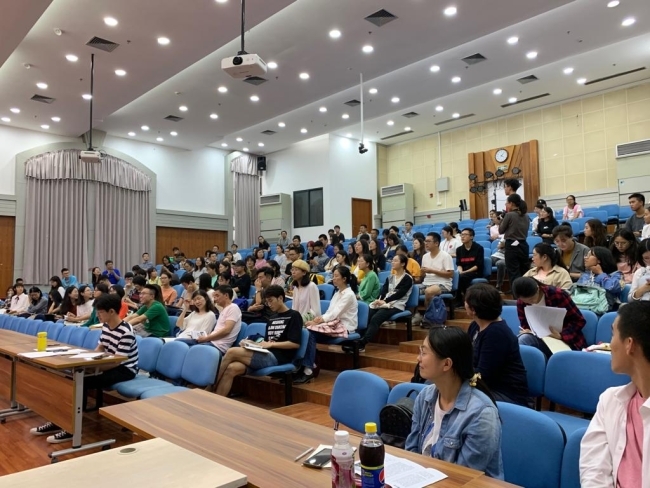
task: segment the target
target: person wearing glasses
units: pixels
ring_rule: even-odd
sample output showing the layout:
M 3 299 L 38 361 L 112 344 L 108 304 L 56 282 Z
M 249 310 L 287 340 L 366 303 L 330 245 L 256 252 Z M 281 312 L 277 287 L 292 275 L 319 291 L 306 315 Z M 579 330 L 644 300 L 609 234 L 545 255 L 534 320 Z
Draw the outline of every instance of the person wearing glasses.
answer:
M 461 244 L 456 250 L 456 264 L 459 275 L 459 281 L 457 297 L 458 301 L 458 306 L 463 307 L 463 302 L 462 298 L 474 279 L 483 277 L 484 273 L 484 248 L 473 241 L 475 233 L 473 229 L 469 228 L 465 228 L 460 232 Z
M 135 333 L 142 337 L 166 337 L 170 335 L 168 313 L 162 301 L 162 295 L 160 289 L 157 285 L 146 284 L 140 292 L 140 300 L 141 308 L 126 318 L 126 322 L 132 325 Z
M 584 212 L 580 205 L 576 203 L 576 199 L 574 195 L 570 195 L 566 197 L 566 201 L 567 205 L 564 207 L 563 212 L 562 221 L 571 221 L 580 218 L 584 217 Z
M 611 252 L 606 248 L 596 246 L 590 250 L 585 258 L 585 272 L 582 274 L 577 283 L 604 288 L 606 292 L 609 311 L 613 310 L 621 291 L 622 276 L 618 269 Z
M 634 274 L 639 266 L 637 262 L 637 253 L 638 243 L 636 238 L 632 232 L 625 229 L 620 229 L 612 236 L 612 243 L 609 248 L 617 265 L 618 270 L 621 272 L 623 279 L 626 284 L 632 283 Z
M 425 295 L 425 309 L 427 308 L 434 297 L 444 293 L 450 293 L 452 288 L 452 280 L 454 272 L 454 266 L 452 258 L 448 253 L 440 249 L 441 237 L 438 233 L 430 232 L 425 239 L 425 246 L 427 253 L 423 255 L 420 272 L 423 277 L 422 283 L 418 285 L 420 293 Z M 418 325 L 422 320 L 422 315 L 417 312 L 413 318 L 413 324 Z
M 573 281 L 577 281 L 585 270 L 585 260 L 586 256 L 589 251 L 588 247 L 573 240 L 573 232 L 571 226 L 567 225 L 560 225 L 553 229 L 553 234 L 554 242 L 558 249 L 561 262 L 568 271 Z

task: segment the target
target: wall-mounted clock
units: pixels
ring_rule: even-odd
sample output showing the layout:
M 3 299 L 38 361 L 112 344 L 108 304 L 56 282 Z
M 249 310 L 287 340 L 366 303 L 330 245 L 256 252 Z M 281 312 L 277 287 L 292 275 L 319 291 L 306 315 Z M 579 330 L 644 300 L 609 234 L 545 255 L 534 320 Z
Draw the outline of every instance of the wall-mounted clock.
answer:
M 505 149 L 499 149 L 495 154 L 495 159 L 498 163 L 502 163 L 506 161 L 508 159 L 509 155 L 508 151 Z

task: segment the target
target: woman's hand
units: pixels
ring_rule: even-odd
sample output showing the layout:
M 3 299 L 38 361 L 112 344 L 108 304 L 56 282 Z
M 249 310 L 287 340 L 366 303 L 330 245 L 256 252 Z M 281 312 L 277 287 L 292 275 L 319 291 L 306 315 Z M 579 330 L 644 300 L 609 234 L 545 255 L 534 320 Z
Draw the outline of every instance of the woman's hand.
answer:
M 550 333 L 550 337 L 554 338 L 555 339 L 562 340 L 561 334 L 557 331 L 551 327 L 549 327 Z
M 591 270 L 594 275 L 599 275 L 603 273 L 603 270 L 600 264 L 598 264 L 591 267 Z

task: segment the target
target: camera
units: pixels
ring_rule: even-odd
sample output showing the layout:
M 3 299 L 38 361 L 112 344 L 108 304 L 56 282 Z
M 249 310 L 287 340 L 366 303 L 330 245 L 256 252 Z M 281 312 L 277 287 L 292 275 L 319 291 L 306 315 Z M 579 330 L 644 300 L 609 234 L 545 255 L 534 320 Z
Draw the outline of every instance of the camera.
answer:
M 363 143 L 360 143 L 359 146 L 359 152 L 360 154 L 364 154 L 369 151 L 368 150 Z

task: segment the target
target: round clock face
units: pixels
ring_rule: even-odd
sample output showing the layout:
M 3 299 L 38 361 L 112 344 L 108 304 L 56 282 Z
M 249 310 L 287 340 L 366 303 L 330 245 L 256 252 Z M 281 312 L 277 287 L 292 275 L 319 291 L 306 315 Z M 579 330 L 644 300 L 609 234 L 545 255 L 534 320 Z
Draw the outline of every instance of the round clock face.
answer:
M 501 149 L 496 152 L 495 157 L 496 161 L 500 163 L 505 162 L 508 158 L 508 151 L 504 149 Z

